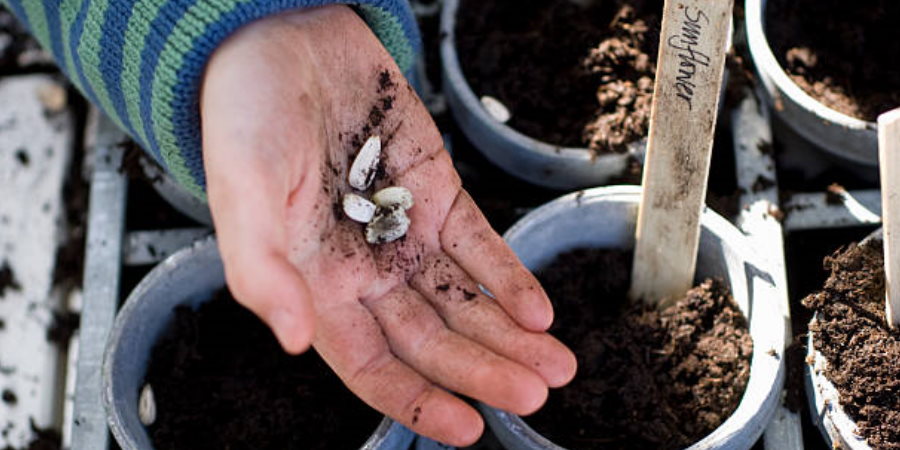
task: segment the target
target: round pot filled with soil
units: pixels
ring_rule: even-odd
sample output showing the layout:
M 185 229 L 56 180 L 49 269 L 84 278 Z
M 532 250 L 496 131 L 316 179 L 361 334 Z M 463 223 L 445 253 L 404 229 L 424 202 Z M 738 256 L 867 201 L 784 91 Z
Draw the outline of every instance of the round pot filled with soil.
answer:
M 877 0 L 861 3 L 838 0 L 747 0 L 745 5 L 749 48 L 761 82 L 775 115 L 800 136 L 824 150 L 860 175 L 873 180 L 877 178 L 877 137 L 875 120 L 878 115 L 900 105 L 900 42 L 897 38 L 896 18 L 900 15 L 900 3 L 893 0 Z
M 532 183 L 558 189 L 569 189 L 606 184 L 643 159 L 649 122 L 663 0 L 578 1 L 574 0 L 445 0 L 441 20 L 443 84 L 448 103 L 463 132 L 488 159 L 509 173 Z
M 523 263 L 537 275 L 554 304 L 556 318 L 550 332 L 575 351 L 580 366 L 577 376 L 568 386 L 551 392 L 547 404 L 533 416 L 523 418 L 480 404 L 488 425 L 507 449 L 652 449 L 711 448 L 749 449 L 761 435 L 780 400 L 784 376 L 785 321 L 776 305 L 779 291 L 742 234 L 727 221 L 708 209 L 703 213 L 695 285 L 684 297 L 659 306 L 627 301 L 640 188 L 622 186 L 592 189 L 562 197 L 528 214 L 504 235 Z
M 824 437 L 834 448 L 865 449 L 900 449 L 900 332 L 888 325 L 885 313 L 885 279 L 882 234 L 880 230 L 858 244 L 852 244 L 825 259 L 825 267 L 831 273 L 822 290 L 805 298 L 802 303 L 816 312 L 809 326 L 806 388 L 811 410 Z
M 415 437 L 411 431 L 377 413 L 349 392 L 312 349 L 299 357 L 285 354 L 266 325 L 232 299 L 226 289 L 222 264 L 214 239 L 210 237 L 176 253 L 152 270 L 131 293 L 119 313 L 106 348 L 103 370 L 103 396 L 110 428 L 120 447 L 127 450 L 220 448 L 303 449 L 361 448 L 368 449 L 407 449 Z

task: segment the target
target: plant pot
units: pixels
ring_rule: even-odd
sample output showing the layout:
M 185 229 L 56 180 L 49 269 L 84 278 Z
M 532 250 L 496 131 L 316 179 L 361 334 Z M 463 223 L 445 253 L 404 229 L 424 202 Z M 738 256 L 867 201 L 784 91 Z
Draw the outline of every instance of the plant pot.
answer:
M 145 178 L 149 180 L 155 191 L 176 210 L 201 224 L 211 227 L 213 226 L 211 215 L 207 203 L 193 196 L 173 179 L 171 175 L 160 167 L 148 157 L 141 157 L 139 161 Z
M 826 360 L 824 356 L 813 347 L 813 332 L 808 332 L 807 346 L 808 350 L 807 357 L 805 385 L 811 413 L 822 436 L 831 448 L 836 448 L 854 450 L 867 450 L 871 449 L 864 437 L 856 434 L 856 423 L 849 416 L 840 404 L 838 391 L 834 385 L 825 375 Z M 817 313 L 812 320 L 818 320 Z
M 838 389 L 826 375 L 828 364 L 826 357 L 814 346 L 815 333 L 811 328 L 808 334 L 806 366 L 806 380 L 805 384 L 811 415 L 825 440 L 833 448 L 842 448 L 854 450 L 867 450 L 872 448 L 864 437 L 857 432 L 857 422 L 851 418 L 841 404 Z M 860 242 L 860 246 L 864 246 L 876 241 L 880 242 L 883 237 L 883 229 L 878 229 Z M 817 311 L 812 320 L 811 325 L 822 318 L 822 314 Z
M 766 36 L 765 20 L 767 0 L 746 0 L 745 6 L 747 38 L 752 59 L 768 103 L 775 116 L 801 137 L 823 150 L 857 175 L 873 181 L 878 179 L 877 127 L 874 122 L 861 120 L 839 112 L 824 105 L 809 95 L 788 76 L 774 55 Z
M 690 449 L 713 448 L 749 449 L 759 438 L 780 402 L 785 370 L 781 351 L 785 346 L 786 321 L 779 312 L 776 293 L 785 287 L 775 285 L 741 233 L 724 219 L 707 209 L 701 219 L 702 227 L 696 275 L 698 279 L 717 277 L 724 280 L 741 310 L 748 319 L 753 343 L 749 380 L 739 405 L 730 417 L 710 434 L 693 445 Z M 525 265 L 533 270 L 543 267 L 560 254 L 576 248 L 607 248 L 628 249 L 634 246 L 634 231 L 640 196 L 640 187 L 615 186 L 593 189 L 565 196 L 549 203 L 528 214 L 503 235 Z M 536 432 L 518 416 L 481 404 L 480 408 L 489 426 L 506 448 L 514 449 L 545 450 L 561 448 Z M 558 310 L 566 305 L 555 305 Z
M 441 40 L 440 48 L 443 71 L 443 87 L 447 102 L 463 133 L 490 161 L 512 175 L 534 184 L 556 189 L 571 189 L 606 184 L 626 170 L 632 157 L 642 161 L 646 145 L 646 138 L 629 144 L 629 151 L 624 154 L 596 154 L 585 148 L 575 148 L 552 145 L 527 136 L 493 118 L 485 109 L 463 75 L 456 47 L 456 19 L 460 0 L 445 0 L 441 17 Z
M 129 296 L 117 317 L 106 347 L 102 369 L 103 399 L 111 432 L 121 447 L 126 450 L 149 450 L 153 448 L 148 434 L 139 419 L 137 404 L 152 349 L 174 316 L 173 309 L 180 305 L 197 306 L 210 299 L 213 293 L 225 285 L 224 272 L 215 239 L 207 238 L 179 251 L 155 267 L 140 283 Z M 415 436 L 411 431 L 386 417 L 361 448 L 368 450 L 408 449 Z
M 422 436 L 418 436 L 416 440 L 414 446 L 414 450 L 453 450 L 457 448 L 426 438 Z

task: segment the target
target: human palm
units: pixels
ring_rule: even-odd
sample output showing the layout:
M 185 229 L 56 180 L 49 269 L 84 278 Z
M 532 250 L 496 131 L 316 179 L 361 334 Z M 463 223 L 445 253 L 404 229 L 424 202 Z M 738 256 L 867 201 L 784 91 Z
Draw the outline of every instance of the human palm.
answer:
M 458 446 L 475 442 L 484 427 L 478 414 L 449 390 L 522 415 L 535 411 L 546 400 L 547 388 L 566 384 L 575 373 L 575 358 L 568 349 L 544 332 L 552 320 L 552 307 L 538 283 L 490 227 L 462 186 L 433 121 L 386 51 L 365 24 L 346 6 L 328 6 L 269 18 L 246 27 L 217 49 L 208 67 L 201 100 L 204 154 L 209 197 L 229 286 L 237 299 L 267 322 L 287 351 L 301 352 L 311 343 L 345 383 L 364 401 L 421 434 Z M 412 223 L 406 236 L 391 243 L 372 245 L 365 241 L 363 225 L 348 219 L 340 209 L 344 193 L 366 194 L 394 184 L 411 190 L 416 204 L 407 212 Z M 378 135 L 383 143 L 381 169 L 372 189 L 361 193 L 352 189 L 346 179 L 353 158 L 367 137 Z M 484 285 L 496 298 L 480 291 Z

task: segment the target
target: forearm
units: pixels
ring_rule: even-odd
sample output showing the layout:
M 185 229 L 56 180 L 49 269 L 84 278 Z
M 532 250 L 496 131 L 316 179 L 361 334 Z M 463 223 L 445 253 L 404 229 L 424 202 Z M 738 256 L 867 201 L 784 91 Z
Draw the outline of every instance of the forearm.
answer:
M 206 184 L 201 153 L 199 106 L 198 100 L 204 68 L 213 52 L 223 40 L 242 26 L 257 19 L 284 11 L 325 3 L 339 3 L 333 0 L 199 0 L 195 2 L 164 0 L 131 1 L 125 0 L 62 0 L 51 2 L 24 0 L 0 0 L 22 21 L 44 48 L 49 50 L 62 70 L 87 98 L 130 135 L 195 196 L 204 197 Z M 410 72 L 419 48 L 418 33 L 406 0 L 356 0 L 357 10 L 375 32 L 405 74 Z

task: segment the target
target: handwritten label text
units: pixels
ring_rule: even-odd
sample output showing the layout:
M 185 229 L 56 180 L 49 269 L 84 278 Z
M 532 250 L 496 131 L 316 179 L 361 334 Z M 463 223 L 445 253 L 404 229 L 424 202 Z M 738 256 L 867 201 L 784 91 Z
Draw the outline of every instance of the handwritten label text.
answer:
M 709 17 L 701 10 L 697 10 L 693 15 L 687 6 L 683 8 L 685 21 L 680 30 L 681 34 L 670 36 L 667 41 L 667 45 L 676 51 L 679 62 L 678 71 L 674 85 L 678 97 L 686 102 L 689 110 L 692 110 L 692 102 L 696 85 L 694 78 L 699 66 L 708 67 L 710 63 L 710 57 L 697 48 L 703 36 L 703 26 L 709 24 Z

